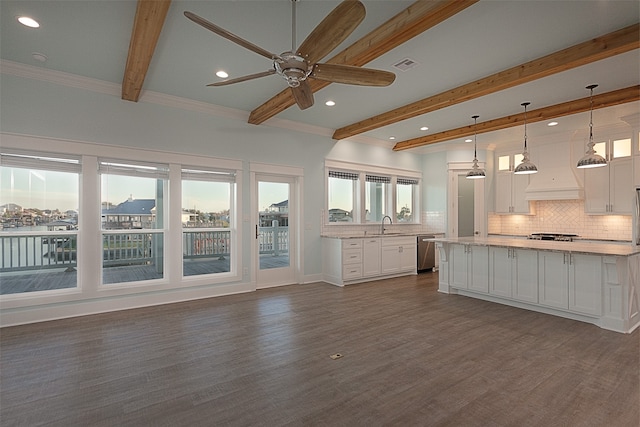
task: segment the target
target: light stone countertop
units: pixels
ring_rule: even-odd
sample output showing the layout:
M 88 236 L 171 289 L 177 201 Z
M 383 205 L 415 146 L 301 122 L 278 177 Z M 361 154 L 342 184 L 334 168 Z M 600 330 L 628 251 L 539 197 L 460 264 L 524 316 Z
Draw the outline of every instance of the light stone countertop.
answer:
M 574 241 L 573 242 L 533 240 L 518 238 L 504 238 L 494 237 L 482 238 L 466 237 L 464 238 L 438 238 L 432 239 L 437 242 L 469 244 L 471 245 L 486 246 L 511 247 L 517 248 L 543 250 L 602 255 L 621 256 L 631 256 L 636 254 L 640 254 L 640 246 L 629 244 L 597 243 Z
M 322 238 L 348 239 L 378 238 L 397 237 L 416 237 L 423 234 L 427 235 L 438 234 L 436 233 L 400 233 L 388 232 L 390 233 L 380 234 L 373 233 L 350 235 L 321 235 Z

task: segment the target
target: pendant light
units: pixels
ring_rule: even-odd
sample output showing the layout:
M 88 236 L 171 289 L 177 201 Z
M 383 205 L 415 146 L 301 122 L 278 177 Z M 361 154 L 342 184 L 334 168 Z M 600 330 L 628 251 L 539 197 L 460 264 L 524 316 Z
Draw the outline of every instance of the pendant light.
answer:
M 529 154 L 527 148 L 527 134 L 526 130 L 527 120 L 526 116 L 527 106 L 531 104 L 529 102 L 525 102 L 521 104 L 524 108 L 524 144 L 523 159 L 521 163 L 514 169 L 514 174 L 533 174 L 538 172 L 537 167 L 531 162 L 529 158 Z
M 598 167 L 607 166 L 607 162 L 605 158 L 597 154 L 594 149 L 593 134 L 593 122 L 592 118 L 593 108 L 593 89 L 597 87 L 597 83 L 586 87 L 586 89 L 590 89 L 590 112 L 589 135 L 589 142 L 587 146 L 587 150 L 585 155 L 581 158 L 577 164 L 577 168 L 591 168 Z
M 480 168 L 478 164 L 477 153 L 477 131 L 476 133 L 478 115 L 471 116 L 474 120 L 474 157 L 472 169 L 467 173 L 466 178 L 469 179 L 480 179 L 485 178 L 485 174 L 484 170 Z

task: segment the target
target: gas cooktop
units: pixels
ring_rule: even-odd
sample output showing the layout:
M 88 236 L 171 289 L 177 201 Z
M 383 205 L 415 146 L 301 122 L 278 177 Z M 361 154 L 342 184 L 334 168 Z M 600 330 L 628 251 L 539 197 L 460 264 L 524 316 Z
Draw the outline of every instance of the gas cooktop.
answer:
M 577 234 L 553 233 L 533 233 L 528 236 L 529 239 L 538 240 L 542 240 L 565 241 L 569 241 L 567 242 L 573 241 L 574 238 L 579 237 Z

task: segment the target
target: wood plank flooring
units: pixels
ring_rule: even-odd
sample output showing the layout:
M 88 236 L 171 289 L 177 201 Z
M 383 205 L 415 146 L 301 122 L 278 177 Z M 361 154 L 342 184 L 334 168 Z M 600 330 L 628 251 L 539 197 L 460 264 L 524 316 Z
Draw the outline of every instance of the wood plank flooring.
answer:
M 322 283 L 267 289 L 251 293 L 1 329 L 0 334 L 0 425 L 5 426 L 307 426 L 596 426 L 637 427 L 640 423 L 640 331 L 627 335 L 603 330 L 592 325 L 469 298 L 437 293 L 437 272 L 373 282 L 341 288 Z M 333 361 L 329 355 L 340 353 L 343 357 Z

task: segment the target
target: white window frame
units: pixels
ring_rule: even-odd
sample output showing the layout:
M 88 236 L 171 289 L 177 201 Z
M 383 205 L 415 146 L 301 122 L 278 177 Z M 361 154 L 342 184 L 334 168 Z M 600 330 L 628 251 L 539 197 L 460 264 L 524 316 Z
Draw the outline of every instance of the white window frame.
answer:
M 401 222 L 397 224 L 414 225 L 421 223 L 420 202 L 422 171 L 400 169 L 325 159 L 325 190 L 323 220 L 324 224 L 331 227 L 374 224 L 366 221 L 365 201 L 366 175 L 390 177 L 389 192 L 386 197 L 385 215 L 395 218 L 397 198 L 397 178 L 414 179 L 418 181 L 414 187 L 412 205 L 413 222 Z M 354 191 L 353 209 L 354 213 L 353 222 L 329 222 L 329 188 L 328 181 L 330 171 L 338 171 L 358 174 L 358 191 Z

